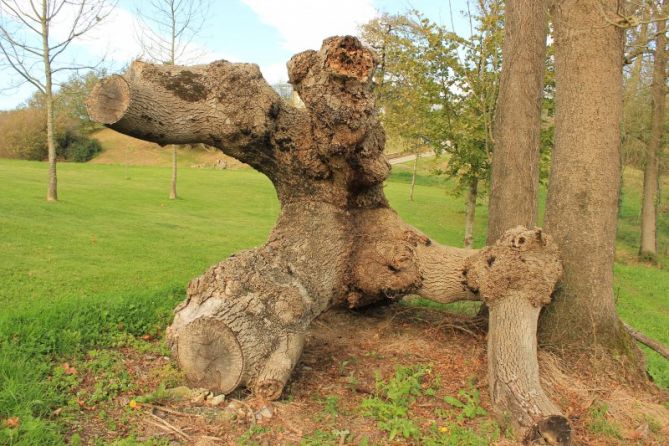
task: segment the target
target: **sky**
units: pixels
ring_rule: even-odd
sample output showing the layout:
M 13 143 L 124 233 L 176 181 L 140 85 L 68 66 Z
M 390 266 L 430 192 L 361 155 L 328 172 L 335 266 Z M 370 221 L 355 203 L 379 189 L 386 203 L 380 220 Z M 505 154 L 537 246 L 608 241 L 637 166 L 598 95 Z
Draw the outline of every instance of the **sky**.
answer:
M 468 35 L 468 24 L 461 14 L 466 8 L 467 0 L 211 0 L 205 25 L 190 45 L 188 64 L 209 62 L 220 59 L 232 61 L 257 63 L 267 81 L 271 84 L 287 81 L 286 63 L 294 54 L 309 49 L 319 49 L 323 39 L 332 35 L 357 34 L 360 26 L 382 13 L 399 13 L 415 8 L 433 21 L 450 28 L 454 23 L 456 33 Z M 146 0 L 120 0 L 114 11 L 87 34 L 74 43 L 56 62 L 66 66 L 73 62 L 91 66 L 104 56 L 103 66 L 111 72 L 118 72 L 142 54 L 137 36 L 143 25 L 137 16 L 137 9 L 146 5 Z M 0 92 L 0 110 L 12 109 L 26 101 L 36 89 L 28 84 Z M 65 11 L 61 20 L 55 22 L 51 34 L 54 41 L 63 37 L 73 16 Z M 0 68 L 0 87 L 11 85 L 17 81 L 17 74 L 3 64 Z M 63 72 L 57 80 L 65 80 L 67 72 Z M 451 21 L 450 9 L 454 13 Z

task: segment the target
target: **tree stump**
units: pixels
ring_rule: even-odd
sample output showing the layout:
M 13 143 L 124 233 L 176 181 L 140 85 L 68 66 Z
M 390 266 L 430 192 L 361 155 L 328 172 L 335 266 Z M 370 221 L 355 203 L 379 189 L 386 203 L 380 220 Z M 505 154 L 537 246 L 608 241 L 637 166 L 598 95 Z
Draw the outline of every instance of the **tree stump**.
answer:
M 536 326 L 539 309 L 547 303 L 561 272 L 556 246 L 540 229 L 517 228 L 507 232 L 495 245 L 478 251 L 441 246 L 401 220 L 389 206 L 383 192 L 383 183 L 391 169 L 383 154 L 385 134 L 379 122 L 371 89 L 371 78 L 377 62 L 375 55 L 352 36 L 326 38 L 320 51 L 304 51 L 288 61 L 289 80 L 306 106 L 299 109 L 282 100 L 264 80 L 257 66 L 219 61 L 203 66 L 158 66 L 135 61 L 125 75 L 108 77 L 95 87 L 87 103 L 91 118 L 125 134 L 166 145 L 203 143 L 215 147 L 262 172 L 272 181 L 281 204 L 280 215 L 264 246 L 235 254 L 190 283 L 185 301 L 177 307 L 168 336 L 179 365 L 194 384 L 226 394 L 243 385 L 265 399 L 278 399 L 300 356 L 309 322 L 331 306 L 341 304 L 353 308 L 414 293 L 441 302 L 482 299 L 490 306 L 489 371 L 493 404 L 498 413 L 510 415 L 515 424 L 528 428 L 528 441 L 545 436 L 561 437 L 560 444 L 569 443 L 569 424 L 540 388 L 536 352 Z

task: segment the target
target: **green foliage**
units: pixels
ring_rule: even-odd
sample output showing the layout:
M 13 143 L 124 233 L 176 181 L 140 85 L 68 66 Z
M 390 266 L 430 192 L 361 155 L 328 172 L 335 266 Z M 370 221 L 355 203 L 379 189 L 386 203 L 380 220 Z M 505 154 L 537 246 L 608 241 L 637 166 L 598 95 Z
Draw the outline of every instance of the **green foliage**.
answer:
M 398 436 L 405 438 L 418 438 L 420 434 L 420 428 L 416 423 L 408 418 L 409 409 L 418 396 L 422 394 L 421 389 L 422 379 L 430 369 L 424 366 L 416 366 L 412 367 L 397 367 L 395 374 L 388 382 L 384 382 L 378 374 L 376 380 L 376 396 L 365 399 L 361 404 L 362 413 L 377 420 L 379 428 L 387 432 L 389 440 L 393 440 Z
M 78 134 L 73 131 L 66 131 L 57 137 L 57 157 L 70 161 L 77 162 L 85 162 L 90 160 L 102 151 L 102 147 L 98 141 L 83 135 Z
M 110 400 L 118 395 L 131 389 L 132 383 L 127 370 L 123 363 L 122 356 L 119 352 L 112 350 L 90 350 L 87 355 L 88 360 L 85 364 L 86 369 L 90 371 L 95 380 L 94 388 L 90 395 L 80 392 L 78 396 L 86 398 L 87 404 L 91 406 L 101 402 Z
M 397 367 L 393 377 L 386 382 L 377 375 L 375 396 L 365 399 L 361 404 L 362 413 L 377 420 L 379 428 L 387 432 L 389 441 L 399 438 L 411 439 L 430 446 L 450 445 L 457 446 L 481 446 L 490 444 L 500 437 L 498 424 L 488 421 L 475 428 L 465 425 L 481 417 L 486 417 L 487 413 L 480 405 L 480 392 L 471 385 L 458 392 L 458 397 L 446 396 L 443 400 L 454 409 L 449 411 L 438 409 L 434 412 L 442 419 L 439 423 L 431 423 L 427 431 L 422 430 L 420 426 L 425 424 L 423 420 L 415 419 L 411 412 L 411 407 L 418 398 L 434 398 L 439 387 L 440 380 L 438 376 L 433 377 L 431 384 L 427 385 L 427 377 L 432 374 L 431 369 L 425 366 Z
M 457 418 L 459 422 L 465 419 L 472 419 L 481 416 L 486 416 L 487 412 L 480 406 L 480 394 L 479 390 L 470 385 L 467 389 L 463 389 L 458 392 L 458 398 L 451 396 L 447 396 L 443 399 L 446 403 L 461 410 Z
M 85 100 L 92 88 L 99 79 L 98 74 L 91 72 L 83 76 L 73 75 L 54 95 L 54 137 L 58 159 L 83 163 L 91 159 L 101 151 L 101 145 L 96 141 L 87 136 L 99 126 L 91 122 L 86 111 Z M 0 133 L 3 137 L 0 141 L 0 157 L 33 160 L 46 160 L 48 152 L 46 133 L 46 106 L 44 94 L 37 92 L 25 105 L 14 110 L 0 113 Z
M 243 434 L 237 439 L 237 444 L 240 446 L 260 446 L 261 443 L 254 437 L 259 436 L 268 431 L 268 428 L 261 426 L 255 425 L 252 426 Z
M 374 84 L 377 101 L 382 110 L 382 121 L 387 132 L 393 137 L 411 141 L 416 149 L 420 146 L 428 146 L 439 153 L 448 152 L 450 156 L 447 170 L 435 172 L 457 179 L 459 192 L 474 183 L 488 179 L 492 147 L 492 125 L 496 105 L 501 64 L 502 26 L 502 1 L 488 0 L 477 3 L 478 10 L 469 18 L 476 26 L 470 39 L 465 39 L 430 21 L 416 11 L 397 15 L 383 15 L 365 25 L 362 32 L 363 39 L 381 55 L 382 63 L 376 75 Z
M 300 442 L 300 446 L 337 446 L 345 443 L 350 436 L 350 432 L 347 430 L 340 430 L 334 429 L 330 431 L 317 430 L 302 438 Z
M 601 402 L 593 404 L 589 411 L 590 420 L 587 425 L 589 430 L 594 433 L 599 434 L 618 439 L 622 439 L 622 435 L 618 426 L 607 419 L 608 405 Z
M 443 426 L 439 426 L 433 423 L 430 428 L 429 433 L 425 435 L 421 443 L 426 446 L 487 446 L 496 442 L 500 437 L 500 431 L 498 425 L 493 422 L 483 422 L 476 431 L 470 427 L 462 426 L 456 423 L 449 423 Z

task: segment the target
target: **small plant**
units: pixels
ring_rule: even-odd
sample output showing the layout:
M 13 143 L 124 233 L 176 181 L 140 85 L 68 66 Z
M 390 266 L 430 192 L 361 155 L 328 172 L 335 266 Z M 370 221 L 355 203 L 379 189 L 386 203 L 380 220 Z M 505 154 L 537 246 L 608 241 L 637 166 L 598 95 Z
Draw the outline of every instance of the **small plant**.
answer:
M 470 385 L 467 389 L 463 389 L 458 392 L 458 398 L 451 396 L 447 396 L 443 399 L 446 403 L 461 410 L 457 417 L 458 421 L 462 421 L 464 419 L 472 419 L 478 416 L 487 416 L 487 411 L 480 406 L 480 392 L 470 384 Z
M 350 437 L 350 431 L 346 430 L 335 430 L 337 429 L 328 432 L 320 430 L 316 430 L 309 435 L 304 437 L 300 442 L 300 446 L 336 446 L 344 443 Z
M 622 440 L 622 436 L 619 427 L 607 419 L 608 409 L 608 405 L 603 402 L 592 405 L 589 411 L 590 421 L 587 426 L 591 432 Z
M 379 428 L 387 432 L 390 441 L 399 436 L 406 438 L 418 438 L 420 434 L 420 429 L 417 424 L 408 418 L 409 408 L 422 393 L 422 379 L 430 369 L 424 366 L 416 366 L 414 367 L 398 367 L 393 378 L 386 383 L 381 378 L 378 373 L 376 379 L 376 387 L 377 395 L 364 400 L 361 405 L 364 414 L 377 419 Z
M 428 446 L 487 446 L 498 440 L 500 436 L 500 431 L 498 425 L 493 422 L 486 422 L 479 427 L 478 432 L 469 427 L 463 426 L 456 423 L 451 423 L 441 426 L 434 424 L 430 427 L 430 431 L 422 440 L 421 444 Z
M 170 394 L 166 391 L 166 387 L 164 383 L 161 383 L 157 389 L 149 394 L 139 396 L 134 400 L 138 403 L 156 404 L 164 402 L 170 398 Z
M 325 398 L 325 403 L 324 412 L 330 415 L 335 419 L 338 415 L 338 410 L 339 398 L 338 396 L 330 395 Z
M 240 446 L 253 446 L 260 445 L 260 442 L 253 438 L 268 432 L 268 428 L 261 426 L 256 425 L 251 427 L 243 434 L 237 439 L 237 444 Z
M 121 354 L 115 351 L 109 350 L 92 350 L 88 352 L 89 361 L 84 366 L 95 376 L 95 382 L 93 392 L 87 399 L 87 405 L 93 405 L 99 402 L 110 400 L 122 393 L 132 389 L 132 383 L 128 372 L 123 363 Z

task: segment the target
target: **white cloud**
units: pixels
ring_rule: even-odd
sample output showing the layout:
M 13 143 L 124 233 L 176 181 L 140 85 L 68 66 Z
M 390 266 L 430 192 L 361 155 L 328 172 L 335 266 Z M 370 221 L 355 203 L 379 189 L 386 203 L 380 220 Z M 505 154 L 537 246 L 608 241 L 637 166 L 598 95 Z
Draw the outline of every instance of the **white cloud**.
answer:
M 372 0 L 286 0 L 282 1 L 272 0 L 241 0 L 254 11 L 261 21 L 277 30 L 282 40 L 281 44 L 286 49 L 295 53 L 309 49 L 319 49 L 323 39 L 334 35 L 357 34 L 357 27 L 365 23 L 377 15 Z
M 288 79 L 287 68 L 285 63 L 279 63 L 275 64 L 260 64 L 260 68 L 264 78 L 270 85 L 280 83 L 285 83 Z
M 122 62 L 128 62 L 137 57 L 141 54 L 141 48 L 136 39 L 136 31 L 139 24 L 136 18 L 133 14 L 122 8 L 117 7 L 106 17 L 85 34 L 77 39 L 72 44 L 72 48 L 79 51 L 85 50 L 89 56 L 101 57 L 105 56 L 110 60 Z M 50 30 L 53 37 L 52 41 L 59 42 L 66 38 L 71 28 L 77 9 L 71 6 L 64 9 L 55 19 Z
M 142 56 L 142 46 L 138 38 L 141 34 L 141 29 L 146 25 L 132 12 L 117 6 L 112 12 L 88 32 L 72 43 L 73 53 L 81 55 L 82 50 L 92 59 L 103 57 L 116 65 L 120 64 L 124 65 Z M 227 58 L 224 54 L 215 51 L 193 42 L 186 46 L 184 61 L 177 61 L 177 63 L 195 64 L 200 63 L 207 63 L 217 59 Z M 70 7 L 68 11 L 64 9 L 53 24 L 51 31 L 55 41 L 64 39 L 71 28 L 73 19 L 76 13 L 75 8 Z

